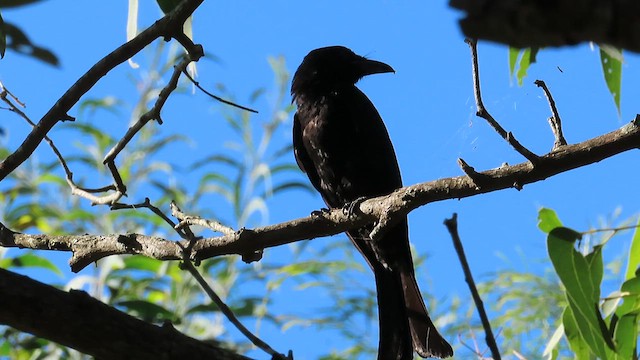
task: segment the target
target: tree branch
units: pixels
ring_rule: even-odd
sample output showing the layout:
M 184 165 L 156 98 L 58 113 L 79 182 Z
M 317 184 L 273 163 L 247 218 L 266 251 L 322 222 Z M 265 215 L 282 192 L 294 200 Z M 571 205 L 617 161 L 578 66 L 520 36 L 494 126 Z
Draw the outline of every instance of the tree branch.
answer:
M 501 360 L 501 355 L 498 346 L 497 346 L 493 332 L 481 298 L 476 286 L 470 267 L 468 263 L 460 237 L 459 237 L 457 221 L 457 213 L 454 213 L 450 219 L 446 219 L 444 223 L 448 230 L 451 236 L 455 250 L 459 258 L 464 274 L 474 302 L 478 311 L 485 333 L 485 340 L 488 346 L 491 351 L 493 360 Z
M 520 189 L 524 185 L 536 182 L 569 170 L 595 163 L 628 150 L 640 148 L 640 114 L 633 121 L 617 130 L 577 144 L 564 146 L 540 157 L 535 167 L 529 162 L 502 167 L 473 174 L 474 178 L 467 175 L 436 180 L 401 188 L 388 195 L 365 200 L 357 205 L 359 209 L 350 215 L 339 209 L 286 222 L 254 229 L 243 229 L 231 234 L 198 240 L 191 249 L 190 259 L 197 261 L 219 255 L 234 254 L 250 256 L 263 249 L 306 239 L 332 235 L 378 221 L 382 218 L 398 219 L 419 207 L 433 202 L 467 197 L 508 188 Z M 70 261 L 72 271 L 77 272 L 89 264 L 109 255 L 118 254 L 141 254 L 152 258 L 164 260 L 182 260 L 182 252 L 189 244 L 187 240 L 176 242 L 160 238 L 136 234 L 94 235 L 31 235 L 16 233 L 0 224 L 0 246 L 50 250 L 73 251 Z M 481 187 L 476 183 L 480 177 L 482 181 Z
M 477 109 L 476 116 L 480 117 L 486 120 L 493 129 L 519 153 L 530 161 L 535 165 L 539 161 L 539 157 L 520 143 L 511 132 L 507 132 L 492 116 L 485 107 L 482 100 L 478 62 L 477 45 L 477 39 L 468 38 L 464 40 L 470 47 L 472 63 L 472 71 L 474 94 Z
M 182 31 L 184 22 L 204 0 L 183 0 L 180 6 L 145 30 L 130 41 L 122 45 L 103 58 L 94 65 L 69 88 L 65 93 L 40 120 L 37 125 L 15 151 L 0 163 L 0 181 L 26 160 L 30 156 L 54 125 L 59 121 L 71 118 L 67 113 L 101 78 L 118 65 L 126 61 L 159 37 L 169 38 Z M 186 49 L 190 52 L 194 49 Z
M 640 2 L 627 0 L 562 0 L 550 1 L 528 0 L 450 0 L 450 6 L 462 10 L 465 16 L 460 21 L 460 26 L 465 36 L 502 43 L 518 48 L 574 45 L 583 42 L 592 42 L 611 45 L 640 53 Z
M 99 359 L 220 359 L 237 360 L 248 359 L 229 350 L 213 346 L 187 336 L 177 331 L 170 325 L 160 327 L 135 318 L 117 310 L 93 298 L 84 292 L 74 290 L 67 292 L 0 268 L 0 319 L 1 323 L 72 348 Z

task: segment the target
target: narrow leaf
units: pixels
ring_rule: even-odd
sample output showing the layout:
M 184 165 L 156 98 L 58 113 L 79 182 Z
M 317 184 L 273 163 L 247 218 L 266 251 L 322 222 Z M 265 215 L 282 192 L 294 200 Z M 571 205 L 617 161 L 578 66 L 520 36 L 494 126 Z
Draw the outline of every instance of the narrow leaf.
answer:
M 509 59 L 509 71 L 510 77 L 514 76 L 517 62 L 519 53 L 520 53 L 520 49 L 512 47 L 509 47 L 508 53 Z
M 629 256 L 628 260 L 627 267 L 625 274 L 625 280 L 628 280 L 634 277 L 639 270 L 640 272 L 640 218 L 639 218 L 632 240 L 629 252 Z
M 638 339 L 638 325 L 640 318 L 640 277 L 634 277 L 623 284 L 621 288 L 621 292 L 626 295 L 622 305 L 615 311 L 618 318 L 614 331 L 614 336 L 617 346 L 618 353 L 621 359 L 633 359 Z
M 11 266 L 15 267 L 30 268 L 41 268 L 49 270 L 60 276 L 62 275 L 62 272 L 49 260 L 43 257 L 36 255 L 32 253 L 27 253 L 12 259 Z
M 612 96 L 618 112 L 618 116 L 620 114 L 621 76 L 622 76 L 622 61 L 621 56 L 612 56 L 612 50 L 600 46 L 600 56 L 603 73 L 609 91 Z M 620 54 L 622 54 L 622 50 L 618 49 Z
M 128 10 L 126 31 L 126 35 L 127 41 L 129 41 L 134 38 L 137 34 L 137 30 L 138 10 L 139 7 L 138 0 L 129 0 L 128 5 Z M 128 62 L 131 68 L 135 69 L 139 68 L 139 64 L 135 63 L 131 57 Z
M 571 307 L 567 307 L 563 314 L 563 323 L 566 337 L 570 347 L 573 352 L 574 352 L 576 360 L 589 360 L 591 359 L 589 347 L 588 345 L 580 334 L 577 323 L 573 314 L 570 308 Z
M 566 289 L 566 296 L 577 325 L 578 331 L 593 353 L 603 359 L 607 358 L 607 346 L 614 348 L 610 335 L 603 327 L 604 322 L 598 309 L 599 293 L 599 284 L 593 284 L 594 276 L 591 271 L 589 264 L 586 258 L 574 248 L 574 242 L 582 237 L 578 232 L 564 227 L 554 229 L 550 232 L 547 239 L 548 251 L 556 272 Z

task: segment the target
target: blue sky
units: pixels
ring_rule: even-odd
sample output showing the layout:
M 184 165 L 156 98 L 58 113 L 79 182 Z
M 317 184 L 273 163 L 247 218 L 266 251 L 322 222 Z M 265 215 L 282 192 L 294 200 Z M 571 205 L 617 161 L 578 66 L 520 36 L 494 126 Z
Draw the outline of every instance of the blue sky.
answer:
M 326 45 L 345 45 L 356 52 L 392 65 L 397 73 L 372 76 L 361 81 L 359 87 L 372 99 L 385 121 L 395 146 L 406 185 L 462 174 L 455 161 L 460 157 L 479 170 L 525 161 L 481 119 L 475 117 L 469 50 L 457 25 L 458 14 L 441 1 L 351 1 L 294 2 L 282 0 L 265 2 L 234 1 L 220 2 L 207 1 L 197 10 L 194 21 L 195 40 L 220 61 L 203 61 L 198 65 L 201 84 L 224 83 L 241 104 L 257 87 L 272 87 L 273 77 L 266 57 L 284 55 L 291 74 L 309 50 Z M 637 154 L 631 152 L 527 186 L 521 191 L 510 189 L 466 199 L 433 203 L 409 214 L 411 238 L 418 252 L 430 256 L 421 274 L 421 289 L 439 298 L 466 296 L 465 284 L 443 220 L 458 212 L 460 229 L 472 269 L 479 276 L 507 267 L 524 271 L 545 255 L 545 238 L 536 228 L 537 210 L 543 206 L 555 209 L 565 224 L 583 231 L 612 216 L 620 208 L 619 220 L 637 214 L 640 197 L 633 180 L 637 174 Z M 572 48 L 542 50 L 521 87 L 517 87 L 508 74 L 507 47 L 481 42 L 479 46 L 483 98 L 488 111 L 526 146 L 540 155 L 548 151 L 554 142 L 546 119 L 550 116 L 547 101 L 532 81 L 544 79 L 556 99 L 568 143 L 575 143 L 621 127 L 638 112 L 633 100 L 640 95 L 632 80 L 639 76 L 638 55 L 626 54 L 624 67 L 621 116 L 617 114 L 601 74 L 598 53 L 585 44 Z M 0 80 L 27 105 L 27 113 L 37 120 L 71 84 L 93 64 L 125 40 L 127 1 L 57 0 L 1 13 L 6 21 L 20 25 L 34 42 L 48 47 L 62 59 L 58 69 L 10 52 L 0 63 Z M 163 113 L 164 125 L 159 130 L 167 133 L 182 131 L 197 144 L 185 150 L 195 157 L 215 146 L 222 146 L 228 133 L 216 117 L 219 112 L 203 95 L 199 94 L 170 101 Z M 319 197 L 292 191 L 270 202 L 270 223 L 305 216 L 324 205 Z M 137 73 L 125 64 L 101 81 L 88 96 L 118 95 L 135 100 L 135 89 L 128 77 Z M 29 130 L 16 118 L 5 113 L 1 125 L 10 131 L 3 140 L 14 149 Z M 126 113 L 116 116 L 102 113 L 93 122 L 103 122 L 110 133 L 124 133 L 130 117 Z M 154 2 L 148 1 L 141 6 L 140 27 L 151 24 L 160 14 Z M 613 255 L 628 247 L 628 237 L 622 236 L 610 247 Z M 313 344 L 298 343 L 301 358 L 313 358 Z M 274 142 L 284 144 L 290 140 L 289 128 L 274 135 Z M 254 105 L 262 112 L 253 119 L 269 116 L 267 100 Z M 186 104 L 193 113 L 186 119 L 177 104 Z M 41 145 L 36 156 L 49 157 L 49 150 Z M 68 133 L 54 130 L 52 134 L 63 142 Z M 286 336 L 303 336 L 304 330 L 291 329 Z M 290 338 L 277 340 L 285 348 L 293 343 Z M 149 54 L 141 53 L 135 59 L 143 63 Z M 142 194 L 129 194 L 134 199 L 146 196 Z

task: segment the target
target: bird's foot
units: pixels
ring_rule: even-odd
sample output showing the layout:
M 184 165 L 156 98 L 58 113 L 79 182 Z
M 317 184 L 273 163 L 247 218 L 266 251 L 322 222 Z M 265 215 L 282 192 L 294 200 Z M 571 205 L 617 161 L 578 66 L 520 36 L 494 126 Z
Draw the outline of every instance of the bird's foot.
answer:
M 360 204 L 368 198 L 363 196 L 364 197 L 360 197 L 353 201 L 345 204 L 342 208 L 343 213 L 348 217 L 352 217 L 355 213 L 356 207 L 359 207 Z
M 321 210 L 315 210 L 311 212 L 311 216 L 316 217 L 322 217 L 330 212 L 330 209 L 324 208 L 319 209 Z

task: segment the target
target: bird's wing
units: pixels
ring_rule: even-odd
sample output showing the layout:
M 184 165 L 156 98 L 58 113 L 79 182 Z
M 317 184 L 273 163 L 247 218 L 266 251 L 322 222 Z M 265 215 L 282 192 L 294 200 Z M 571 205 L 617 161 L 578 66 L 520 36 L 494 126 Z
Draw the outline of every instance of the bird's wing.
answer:
M 322 193 L 320 189 L 320 178 L 312 161 L 308 154 L 303 142 L 303 137 L 301 124 L 297 112 L 294 116 L 293 125 L 293 145 L 295 158 L 298 165 L 301 170 L 306 173 L 312 184 L 318 191 Z

